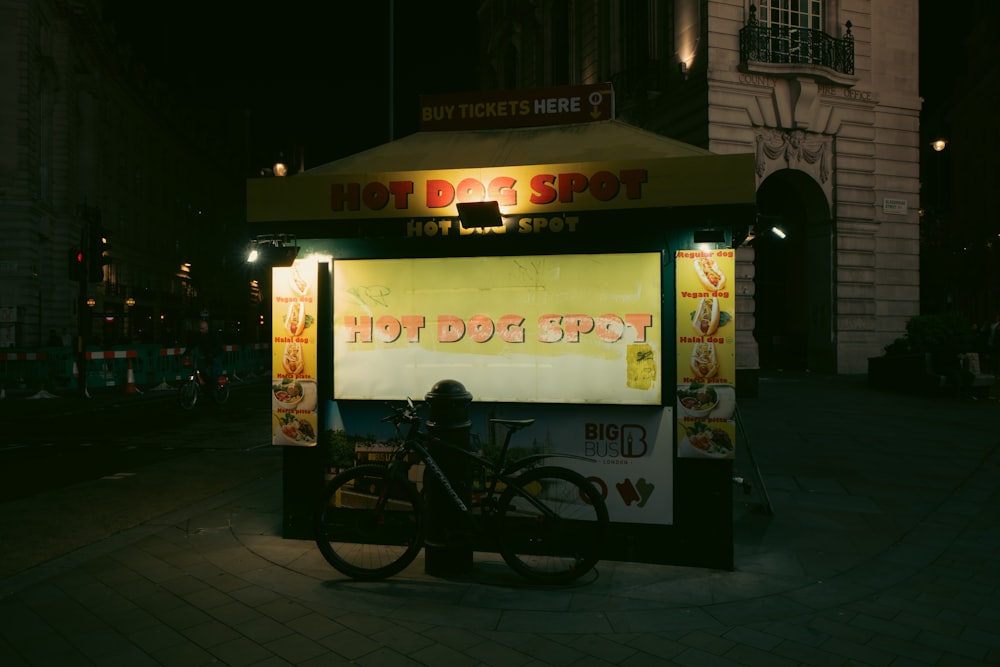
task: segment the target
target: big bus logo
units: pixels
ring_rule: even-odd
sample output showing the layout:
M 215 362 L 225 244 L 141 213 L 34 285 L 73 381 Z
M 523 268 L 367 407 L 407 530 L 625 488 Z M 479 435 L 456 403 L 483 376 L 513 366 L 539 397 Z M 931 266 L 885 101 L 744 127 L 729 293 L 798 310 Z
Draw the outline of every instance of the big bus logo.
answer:
M 647 452 L 646 431 L 641 425 L 633 424 L 615 424 L 585 423 L 584 428 L 585 452 L 587 456 L 602 459 L 622 459 L 643 457 Z

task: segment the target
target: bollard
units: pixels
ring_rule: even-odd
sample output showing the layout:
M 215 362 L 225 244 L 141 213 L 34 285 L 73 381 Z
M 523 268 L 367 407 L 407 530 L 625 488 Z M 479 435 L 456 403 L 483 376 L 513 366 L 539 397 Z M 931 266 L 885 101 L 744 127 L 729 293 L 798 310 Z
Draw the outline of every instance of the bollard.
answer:
M 467 521 L 432 473 L 425 472 L 426 512 L 425 573 L 432 576 L 450 576 L 463 574 L 472 570 L 473 552 Z M 424 397 L 430 409 L 426 423 L 429 434 L 456 447 L 468 450 L 471 424 L 468 411 L 473 397 L 460 382 L 452 380 L 440 380 Z M 471 461 L 461 454 L 449 451 L 445 447 L 430 445 L 430 451 L 467 507 L 471 502 Z

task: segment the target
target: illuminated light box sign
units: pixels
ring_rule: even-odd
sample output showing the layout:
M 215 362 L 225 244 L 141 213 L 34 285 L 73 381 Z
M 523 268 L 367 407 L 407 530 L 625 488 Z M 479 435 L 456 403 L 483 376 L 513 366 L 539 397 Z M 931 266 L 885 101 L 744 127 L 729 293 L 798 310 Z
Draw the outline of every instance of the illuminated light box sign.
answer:
M 315 262 L 298 262 L 292 267 L 272 268 L 272 371 L 271 386 L 272 420 L 272 444 L 290 446 L 314 446 L 318 438 L 317 352 L 318 325 L 317 266 Z
M 677 382 L 677 454 L 679 458 L 735 459 L 736 426 L 735 361 L 736 334 L 735 271 L 735 249 L 698 250 L 677 250 L 675 260 L 677 296 L 676 304 Z
M 356 260 L 334 261 L 334 392 L 337 399 L 393 400 L 422 395 L 443 378 L 461 381 L 478 401 L 658 405 L 661 401 L 661 257 L 659 253 L 618 254 Z

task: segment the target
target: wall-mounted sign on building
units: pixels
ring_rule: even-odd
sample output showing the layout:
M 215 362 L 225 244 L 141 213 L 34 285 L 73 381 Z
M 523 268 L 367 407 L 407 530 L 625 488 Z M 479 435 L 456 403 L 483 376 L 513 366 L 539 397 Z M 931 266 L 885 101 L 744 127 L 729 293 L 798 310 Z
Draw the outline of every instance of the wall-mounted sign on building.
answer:
M 517 90 L 499 90 L 424 96 L 419 97 L 420 131 L 475 130 L 573 124 L 610 120 L 614 118 L 614 94 L 610 83 Z
M 887 214 L 900 215 L 906 215 L 908 211 L 908 203 L 906 199 L 890 198 L 883 198 L 883 212 Z

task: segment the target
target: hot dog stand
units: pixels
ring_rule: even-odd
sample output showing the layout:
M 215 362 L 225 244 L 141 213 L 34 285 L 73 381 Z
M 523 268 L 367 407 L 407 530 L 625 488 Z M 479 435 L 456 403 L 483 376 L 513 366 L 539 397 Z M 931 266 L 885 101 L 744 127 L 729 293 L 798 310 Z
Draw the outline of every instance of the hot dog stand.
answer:
M 253 234 L 294 236 L 299 251 L 293 266 L 275 268 L 271 277 L 274 444 L 285 446 L 284 533 L 291 538 L 310 538 L 311 497 L 322 482 L 323 466 L 315 446 L 329 430 L 383 438 L 379 423 L 388 402 L 422 398 L 440 379 L 456 380 L 472 393 L 472 430 L 489 439 L 489 417 L 538 419 L 523 435 L 527 446 L 584 455 L 592 461 L 559 460 L 590 478 L 605 494 L 612 523 L 606 559 L 732 568 L 732 464 L 735 453 L 735 255 L 732 231 L 753 221 L 755 201 L 753 155 L 717 155 L 613 120 L 610 85 L 433 97 L 421 99 L 422 132 L 290 177 L 248 180 L 248 219 Z

